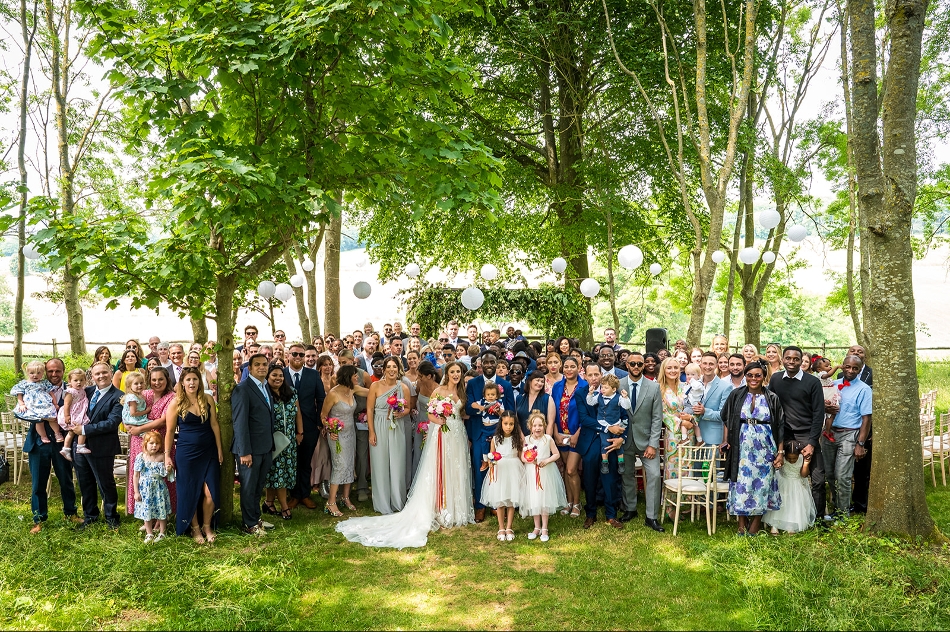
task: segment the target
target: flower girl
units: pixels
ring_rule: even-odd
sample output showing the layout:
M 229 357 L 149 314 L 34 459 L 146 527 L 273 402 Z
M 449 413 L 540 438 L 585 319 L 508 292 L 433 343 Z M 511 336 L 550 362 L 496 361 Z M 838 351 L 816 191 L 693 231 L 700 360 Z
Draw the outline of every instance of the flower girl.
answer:
M 134 465 L 134 477 L 135 501 L 134 517 L 143 520 L 146 532 L 145 542 L 159 541 L 165 537 L 167 518 L 172 512 L 170 496 L 165 480 L 168 473 L 165 463 L 163 446 L 164 442 L 162 435 L 155 431 L 148 431 L 142 435 L 143 449 L 136 458 Z M 158 527 L 158 535 L 153 534 L 154 526 Z
M 763 522 L 771 526 L 771 534 L 778 534 L 779 529 L 792 533 L 803 531 L 813 526 L 816 516 L 816 508 L 811 491 L 810 474 L 809 470 L 811 457 L 805 457 L 800 454 L 804 446 L 800 441 L 788 440 L 784 444 L 784 463 L 777 473 L 777 481 L 781 502 L 780 508 L 776 510 L 768 510 L 763 517 Z
M 491 441 L 489 459 L 483 463 L 482 469 L 489 469 L 481 490 L 481 503 L 495 509 L 499 529 L 497 535 L 498 541 L 512 541 L 514 537 L 512 526 L 515 510 L 520 504 L 525 467 L 520 458 L 524 443 L 524 438 L 513 411 L 504 411 L 501 415 L 501 420 Z
M 559 459 L 560 454 L 553 439 L 545 433 L 546 419 L 540 411 L 533 411 L 528 418 L 528 426 L 531 432 L 530 436 L 526 438 L 521 458 L 525 465 L 525 472 L 522 485 L 520 512 L 522 517 L 533 516 L 535 528 L 527 537 L 532 540 L 540 536 L 542 542 L 549 541 L 548 526 L 548 516 L 567 504 L 566 494 L 563 481 L 556 467 L 547 467 Z

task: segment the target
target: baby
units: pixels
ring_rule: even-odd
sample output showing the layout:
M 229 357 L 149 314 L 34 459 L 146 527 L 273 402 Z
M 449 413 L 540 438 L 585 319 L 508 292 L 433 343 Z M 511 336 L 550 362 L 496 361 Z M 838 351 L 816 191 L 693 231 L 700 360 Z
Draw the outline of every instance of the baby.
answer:
M 51 439 L 46 431 L 46 422 L 50 422 L 57 443 L 63 442 L 64 438 L 56 419 L 57 415 L 57 407 L 50 394 L 54 387 L 46 378 L 45 364 L 40 361 L 30 361 L 26 368 L 27 378 L 14 385 L 9 394 L 16 396 L 18 402 L 13 411 L 14 416 L 33 425 L 42 443 L 46 444 L 50 443 Z
M 483 391 L 483 399 L 472 404 L 473 408 L 481 412 L 483 426 L 493 426 L 499 422 L 501 414 L 504 410 L 503 402 L 499 401 L 500 391 L 498 384 L 490 382 L 486 382 Z
M 687 377 L 684 406 L 684 410 L 691 410 L 693 406 L 702 403 L 702 399 L 705 393 L 705 389 L 704 384 L 701 378 L 701 371 L 699 365 L 695 363 L 690 363 L 685 367 L 684 371 Z M 698 424 L 695 424 L 697 442 L 702 442 Z M 683 439 L 686 440 L 686 432 L 685 429 Z M 699 417 L 693 416 L 698 421 Z
M 605 474 L 609 472 L 607 451 L 611 439 L 621 437 L 625 440 L 627 436 L 628 416 L 627 412 L 632 405 L 626 391 L 621 391 L 617 397 L 619 381 L 614 375 L 608 374 L 602 378 L 599 392 L 595 390 L 589 393 L 586 400 L 588 405 L 597 407 L 597 418 L 600 429 L 601 454 L 602 458 L 600 474 Z M 625 471 L 623 441 L 618 448 L 618 473 L 623 474 Z M 619 435 L 611 434 L 608 429 L 612 426 L 619 426 L 623 428 L 623 433 Z

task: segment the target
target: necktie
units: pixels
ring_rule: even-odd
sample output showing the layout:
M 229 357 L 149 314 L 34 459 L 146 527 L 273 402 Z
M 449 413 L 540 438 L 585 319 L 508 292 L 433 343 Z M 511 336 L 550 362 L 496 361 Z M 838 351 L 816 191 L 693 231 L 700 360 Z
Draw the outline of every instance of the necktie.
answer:
M 260 388 L 263 395 L 268 405 L 270 405 L 270 402 L 267 391 L 263 383 L 259 383 Z
M 90 411 L 94 409 L 96 405 L 100 398 L 101 393 L 102 392 L 97 389 L 94 394 L 90 402 L 90 406 L 89 409 Z
M 300 373 L 295 373 L 294 376 L 294 388 L 299 390 L 299 387 Z
M 636 411 L 637 393 L 638 382 L 631 382 L 630 401 L 630 411 Z

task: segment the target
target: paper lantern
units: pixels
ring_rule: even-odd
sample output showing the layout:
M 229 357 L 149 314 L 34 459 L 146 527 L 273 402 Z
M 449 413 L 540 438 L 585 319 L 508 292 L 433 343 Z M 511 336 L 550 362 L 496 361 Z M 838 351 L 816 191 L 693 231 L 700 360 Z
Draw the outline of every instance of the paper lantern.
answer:
M 496 279 L 498 275 L 498 269 L 494 265 L 489 263 L 482 266 L 480 272 L 482 277 L 487 280 L 491 281 Z
M 473 287 L 464 289 L 461 295 L 461 301 L 464 307 L 470 310 L 475 310 L 482 306 L 484 302 L 484 294 L 480 289 Z
M 650 267 L 650 272 L 652 276 L 658 276 L 662 271 L 662 266 L 658 263 L 653 263 Z
M 558 274 L 563 274 L 567 267 L 567 261 L 561 257 L 557 257 L 552 261 L 551 266 L 553 271 Z
M 797 224 L 788 228 L 787 233 L 788 239 L 793 242 L 797 243 L 803 241 L 807 236 L 807 228 L 799 224 Z
M 296 274 L 291 276 L 289 281 L 291 286 L 295 288 L 298 288 L 304 285 L 305 280 L 303 275 Z
M 293 297 L 293 289 L 289 284 L 285 283 L 280 283 L 276 285 L 274 297 L 281 301 L 286 303 L 288 301 Z
M 620 249 L 618 253 L 618 260 L 621 266 L 626 269 L 636 269 L 643 263 L 643 253 L 636 245 L 627 245 Z
M 259 283 L 257 289 L 260 296 L 265 299 L 269 299 L 275 295 L 276 287 L 274 283 L 268 280 L 266 280 Z
M 758 214 L 758 221 L 761 227 L 767 230 L 771 230 L 779 225 L 781 221 L 781 214 L 777 211 L 773 209 L 769 209 L 763 211 Z
M 355 265 L 360 268 L 366 265 L 368 261 L 367 255 L 363 252 L 357 256 L 355 261 Z
M 770 251 L 767 251 L 762 254 L 762 261 L 767 264 L 771 264 L 776 260 L 776 256 L 774 252 Z
M 353 292 L 355 296 L 359 299 L 365 299 L 369 297 L 371 293 L 372 289 L 370 283 L 363 281 L 361 281 L 356 283 L 353 287 Z
M 583 295 L 588 298 L 591 298 L 597 295 L 600 291 L 600 286 L 599 282 L 592 278 L 587 278 L 582 281 L 580 285 L 580 290 Z
M 406 275 L 410 278 L 416 278 L 421 272 L 420 267 L 415 263 L 410 263 L 406 265 L 404 270 Z
M 720 250 L 718 250 L 712 253 L 711 257 L 714 262 L 718 264 L 723 262 L 726 258 L 726 254 Z
M 753 264 L 760 258 L 760 253 L 755 247 L 747 247 L 740 250 L 738 254 L 738 257 L 741 262 L 747 265 Z
M 23 248 L 23 253 L 24 257 L 31 260 L 35 260 L 40 257 L 40 253 L 36 250 L 32 244 L 26 243 Z
M 314 271 L 315 266 L 314 262 L 309 259 L 305 259 L 301 264 L 301 268 L 306 272 Z

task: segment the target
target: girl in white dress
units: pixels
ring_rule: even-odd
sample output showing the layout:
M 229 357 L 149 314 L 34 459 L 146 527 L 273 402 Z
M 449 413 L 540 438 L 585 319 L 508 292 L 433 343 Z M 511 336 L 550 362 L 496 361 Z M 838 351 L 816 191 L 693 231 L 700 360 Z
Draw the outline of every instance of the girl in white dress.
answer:
M 512 541 L 514 537 L 512 526 L 516 507 L 520 506 L 522 483 L 524 476 L 524 465 L 520 458 L 524 443 L 524 439 L 514 411 L 504 411 L 491 442 L 490 460 L 483 463 L 482 469 L 490 469 L 489 474 L 485 477 L 481 492 L 481 503 L 495 509 L 499 527 L 497 537 L 498 541 Z
M 790 533 L 800 532 L 809 528 L 815 523 L 816 509 L 811 491 L 810 474 L 809 470 L 811 457 L 803 457 L 800 452 L 804 447 L 803 443 L 793 440 L 789 440 L 784 443 L 785 458 L 784 463 L 777 473 L 777 481 L 781 504 L 779 509 L 766 511 L 763 517 L 763 522 L 771 526 L 771 534 L 778 534 L 781 529 Z
M 548 524 L 549 515 L 567 505 L 566 493 L 562 479 L 556 467 L 547 467 L 559 459 L 560 454 L 553 439 L 544 432 L 547 422 L 544 415 L 538 411 L 533 411 L 528 417 L 528 426 L 531 431 L 530 436 L 526 438 L 524 449 L 521 454 L 521 460 L 526 464 L 522 485 L 520 512 L 522 517 L 533 516 L 535 525 L 534 529 L 527 538 L 532 540 L 540 536 L 542 542 L 549 541 Z

